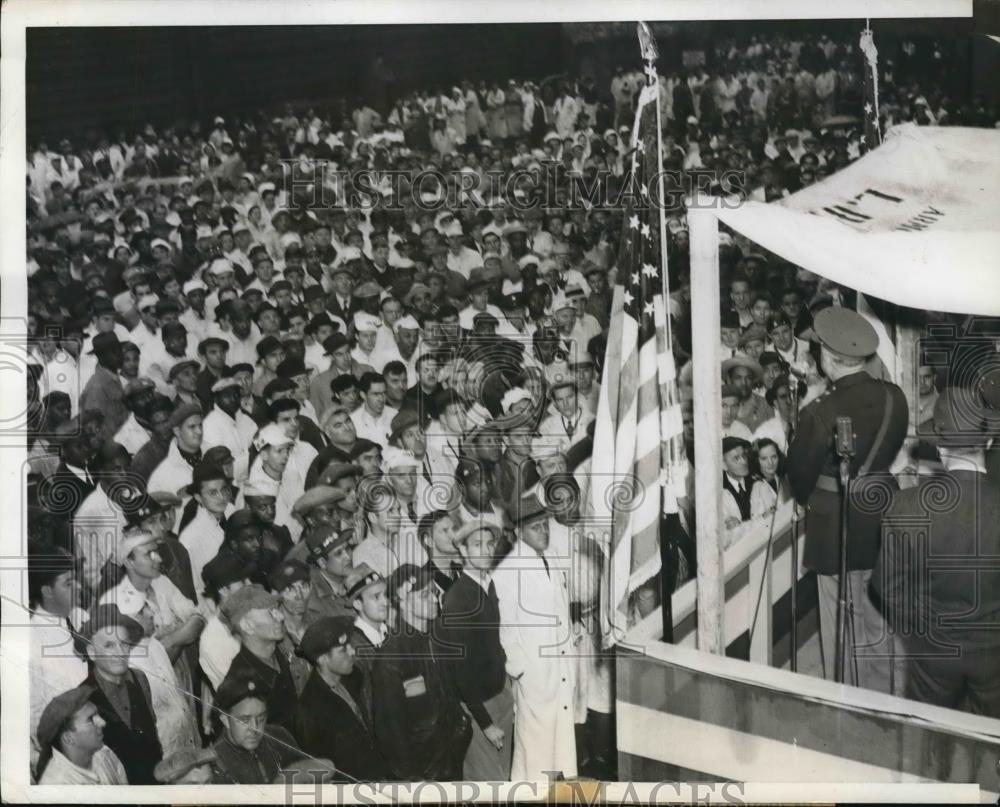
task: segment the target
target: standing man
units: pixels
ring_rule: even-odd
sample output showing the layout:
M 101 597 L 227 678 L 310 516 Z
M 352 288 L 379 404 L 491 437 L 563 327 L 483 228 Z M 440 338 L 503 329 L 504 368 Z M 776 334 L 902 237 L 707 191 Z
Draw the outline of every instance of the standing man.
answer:
M 389 767 L 376 745 L 373 731 L 362 709 L 343 681 L 355 668 L 355 652 L 351 642 L 353 619 L 345 616 L 321 618 L 306 629 L 300 644 L 300 653 L 312 664 L 312 671 L 303 691 L 297 714 L 297 733 L 306 752 L 313 756 L 334 760 L 341 780 L 348 782 L 362 781 L 379 782 L 390 778 Z
M 867 500 L 866 489 L 879 498 L 878 487 L 897 487 L 888 469 L 903 445 L 908 425 L 908 409 L 904 394 L 897 385 L 873 379 L 864 369 L 865 361 L 877 350 L 878 338 L 874 329 L 860 314 L 843 307 L 830 307 L 817 313 L 813 327 L 821 345 L 821 368 L 831 383 L 829 391 L 801 410 L 788 455 L 787 473 L 794 499 L 806 510 L 807 521 L 803 565 L 817 573 L 821 643 L 825 678 L 834 679 L 841 542 L 841 515 L 842 497 L 835 437 L 838 417 L 851 417 L 856 452 L 850 460 L 851 491 L 848 518 L 846 619 L 859 643 L 865 643 L 866 627 L 881 631 L 876 613 L 874 621 L 866 620 L 867 602 L 865 594 L 878 553 L 880 513 L 859 505 Z M 848 642 L 845 665 L 845 682 L 874 687 L 878 682 L 857 681 L 854 670 L 852 646 Z
M 513 741 L 513 700 L 505 669 L 506 658 L 500 640 L 500 614 L 496 589 L 491 579 L 495 549 L 503 534 L 500 525 L 487 520 L 473 520 L 462 526 L 454 536 L 454 544 L 464 564 L 461 576 L 445 593 L 435 636 L 440 643 L 442 655 L 454 655 L 452 662 L 453 675 L 463 701 L 474 720 L 472 741 L 466 755 L 463 772 L 464 778 L 471 781 L 506 781 L 510 778 Z
M 456 781 L 463 779 L 463 763 L 472 733 L 469 719 L 464 712 L 445 664 L 432 643 L 431 628 L 438 611 L 437 591 L 429 571 L 410 564 L 402 564 L 389 576 L 388 591 L 399 613 L 400 623 L 390 634 L 378 653 L 372 675 L 375 732 L 379 747 L 388 761 L 391 778 L 404 781 Z
M 932 416 L 933 439 L 944 468 L 931 476 L 925 476 L 916 487 L 896 492 L 882 522 L 882 545 L 867 594 L 885 619 L 907 665 L 905 696 L 911 699 L 952 709 L 962 708 L 994 718 L 1000 717 L 1000 578 L 991 560 L 1000 554 L 1000 487 L 986 475 L 985 450 L 990 436 L 985 424 L 970 406 L 974 391 L 946 388 L 937 397 Z M 949 568 L 941 568 L 945 557 Z
M 569 616 L 569 593 L 564 571 L 546 556 L 549 543 L 549 514 L 533 492 L 520 499 L 512 515 L 517 539 L 509 554 L 500 562 L 494 574 L 500 617 L 500 641 L 506 656 L 506 670 L 514 682 L 514 750 L 511 778 L 515 780 L 544 781 L 556 771 L 568 779 L 577 775 L 577 766 L 574 715 L 578 637 L 574 635 Z
M 119 375 L 124 359 L 121 343 L 114 332 L 98 333 L 93 339 L 93 347 L 89 352 L 96 357 L 97 367 L 92 376 L 87 382 L 80 397 L 80 411 L 95 410 L 103 412 L 108 433 L 113 435 L 124 425 L 130 413 L 126 403 L 124 390 Z

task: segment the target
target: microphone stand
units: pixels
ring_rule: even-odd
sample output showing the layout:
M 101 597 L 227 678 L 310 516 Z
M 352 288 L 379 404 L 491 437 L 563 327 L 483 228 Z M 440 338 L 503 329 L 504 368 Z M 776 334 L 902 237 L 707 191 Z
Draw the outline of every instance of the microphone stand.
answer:
M 839 472 L 842 491 L 841 514 L 839 582 L 837 621 L 836 674 L 835 680 L 839 683 L 844 683 L 846 648 L 847 593 L 848 589 L 847 551 L 848 519 L 850 496 L 850 462 L 854 452 L 838 445 L 838 452 L 841 458 Z
M 791 581 L 790 598 L 791 618 L 790 641 L 790 668 L 792 672 L 797 672 L 797 654 L 798 620 L 797 593 L 799 562 L 798 551 L 799 525 L 798 504 L 793 501 L 792 512 L 791 537 Z M 791 413 L 791 425 L 793 430 L 797 424 L 798 408 L 798 379 L 793 375 L 789 382 L 789 390 L 792 404 Z

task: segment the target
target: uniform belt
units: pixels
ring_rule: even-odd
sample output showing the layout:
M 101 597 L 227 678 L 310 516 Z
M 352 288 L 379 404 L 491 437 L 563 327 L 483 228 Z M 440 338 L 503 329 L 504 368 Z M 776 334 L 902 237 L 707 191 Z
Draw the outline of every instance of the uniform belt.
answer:
M 839 494 L 841 491 L 840 482 L 834 477 L 826 475 L 820 475 L 816 482 L 815 489 Z

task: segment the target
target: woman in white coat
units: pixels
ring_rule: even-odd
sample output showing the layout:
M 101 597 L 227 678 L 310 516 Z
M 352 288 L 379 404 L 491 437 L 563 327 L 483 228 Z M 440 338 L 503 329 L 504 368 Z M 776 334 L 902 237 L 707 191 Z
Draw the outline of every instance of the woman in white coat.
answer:
M 578 654 L 582 636 L 573 630 L 569 616 L 568 565 L 565 561 L 547 557 L 549 516 L 535 495 L 530 494 L 521 499 L 514 515 L 517 539 L 511 551 L 498 565 L 493 577 L 501 617 L 500 640 L 506 655 L 507 672 L 513 680 L 515 709 L 512 781 L 548 781 L 560 773 L 567 778 L 577 775 L 574 717 Z

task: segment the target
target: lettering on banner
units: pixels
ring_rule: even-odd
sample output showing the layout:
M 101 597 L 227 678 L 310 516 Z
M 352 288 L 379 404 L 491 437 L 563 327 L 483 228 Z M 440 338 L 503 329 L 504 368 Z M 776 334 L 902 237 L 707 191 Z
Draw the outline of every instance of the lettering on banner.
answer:
M 905 199 L 876 189 L 869 188 L 842 203 L 825 206 L 812 212 L 817 215 L 829 215 L 851 225 L 865 225 L 886 216 L 886 205 L 894 206 L 907 203 Z M 945 214 L 929 204 L 917 213 L 891 228 L 894 231 L 902 231 L 917 232 L 925 230 L 939 222 Z

